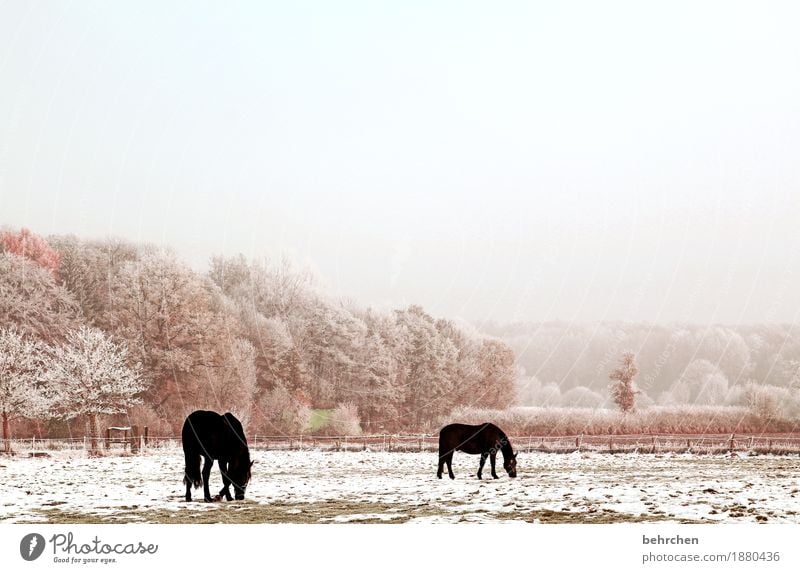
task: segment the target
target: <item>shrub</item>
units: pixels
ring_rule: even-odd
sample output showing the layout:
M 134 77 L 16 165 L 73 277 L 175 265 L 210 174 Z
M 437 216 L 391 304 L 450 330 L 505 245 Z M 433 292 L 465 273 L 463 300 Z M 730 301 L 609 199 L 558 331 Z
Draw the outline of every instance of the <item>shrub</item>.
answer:
M 329 428 L 335 435 L 349 436 L 360 435 L 362 432 L 357 407 L 352 402 L 346 402 L 338 405 L 333 411 L 330 417 Z

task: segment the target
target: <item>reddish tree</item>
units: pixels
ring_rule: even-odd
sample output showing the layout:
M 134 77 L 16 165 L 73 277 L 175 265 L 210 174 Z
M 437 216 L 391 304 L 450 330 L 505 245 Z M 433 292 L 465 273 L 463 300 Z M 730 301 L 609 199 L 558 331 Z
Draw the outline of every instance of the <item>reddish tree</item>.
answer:
M 3 251 L 27 258 L 49 271 L 55 280 L 58 280 L 58 271 L 60 264 L 60 254 L 50 246 L 46 240 L 39 235 L 32 233 L 29 229 L 23 228 L 17 233 L 6 231 L 0 233 L 0 247 Z
M 608 376 L 614 383 L 610 386 L 612 398 L 623 413 L 629 413 L 635 411 L 635 396 L 640 393 L 634 382 L 634 378 L 638 374 L 639 370 L 635 362 L 635 355 L 631 352 L 625 352 L 622 357 L 620 367 L 612 371 Z

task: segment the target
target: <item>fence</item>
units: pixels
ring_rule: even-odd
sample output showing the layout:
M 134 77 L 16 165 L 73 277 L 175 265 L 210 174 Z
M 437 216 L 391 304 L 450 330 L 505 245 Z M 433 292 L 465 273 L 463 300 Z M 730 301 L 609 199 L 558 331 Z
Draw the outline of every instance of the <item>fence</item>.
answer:
M 535 452 L 570 453 L 578 451 L 609 453 L 657 453 L 672 452 L 704 454 L 735 452 L 786 454 L 800 454 L 800 433 L 788 434 L 735 435 L 727 434 L 696 434 L 583 435 L 565 436 L 510 436 L 515 450 L 528 453 Z M 395 435 L 385 434 L 354 436 L 274 436 L 254 434 L 248 439 L 251 449 L 266 450 L 378 451 L 387 452 L 434 452 L 438 450 L 438 435 Z M 65 450 L 88 450 L 92 439 L 87 437 L 56 439 L 11 439 L 11 450 L 20 455 L 45 456 L 50 452 Z M 172 436 L 148 436 L 142 443 L 142 451 L 180 448 L 180 438 Z M 128 451 L 124 443 L 98 438 L 108 453 L 124 453 Z

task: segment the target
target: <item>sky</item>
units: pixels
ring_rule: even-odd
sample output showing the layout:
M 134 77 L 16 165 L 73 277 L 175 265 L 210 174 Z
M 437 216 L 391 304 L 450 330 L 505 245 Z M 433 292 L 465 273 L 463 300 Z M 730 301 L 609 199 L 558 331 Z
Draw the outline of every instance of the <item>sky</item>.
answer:
M 205 269 L 211 255 L 241 253 L 252 258 L 287 256 L 314 271 L 328 293 L 381 309 L 421 303 L 431 314 L 477 321 L 609 320 L 710 323 L 797 322 L 800 314 L 800 36 L 797 32 L 800 9 L 794 2 L 376 2 L 38 2 L 0 1 L 0 226 L 94 238 L 113 236 L 172 247 L 196 269 Z

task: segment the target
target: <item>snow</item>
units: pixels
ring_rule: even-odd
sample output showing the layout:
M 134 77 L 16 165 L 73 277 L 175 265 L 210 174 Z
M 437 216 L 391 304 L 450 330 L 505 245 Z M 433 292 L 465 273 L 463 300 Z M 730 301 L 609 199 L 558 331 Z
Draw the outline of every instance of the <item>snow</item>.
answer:
M 757 517 L 773 522 L 800 523 L 800 467 L 795 456 L 722 456 L 577 453 L 565 455 L 541 453 L 519 454 L 519 478 L 509 479 L 498 463 L 498 479 L 476 480 L 478 457 L 456 454 L 454 461 L 455 480 L 436 478 L 437 454 L 430 453 L 290 451 L 253 451 L 254 475 L 244 503 L 185 503 L 182 480 L 183 462 L 181 450 L 170 449 L 133 456 L 86 457 L 80 452 L 56 452 L 49 458 L 0 457 L 0 522 L 59 521 L 59 515 L 89 514 L 97 521 L 147 521 L 149 510 L 164 510 L 177 517 L 228 507 L 232 510 L 281 507 L 280 516 L 270 521 L 295 521 L 301 517 L 321 522 L 424 522 L 557 521 L 585 522 L 644 521 L 755 522 Z M 216 493 L 222 485 L 216 465 L 212 473 L 211 492 Z M 327 506 L 327 514 L 315 517 L 313 508 Z M 201 490 L 193 490 L 193 497 L 202 498 Z

